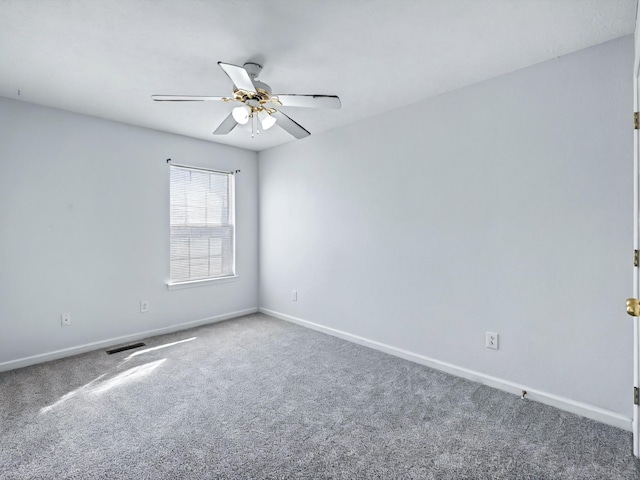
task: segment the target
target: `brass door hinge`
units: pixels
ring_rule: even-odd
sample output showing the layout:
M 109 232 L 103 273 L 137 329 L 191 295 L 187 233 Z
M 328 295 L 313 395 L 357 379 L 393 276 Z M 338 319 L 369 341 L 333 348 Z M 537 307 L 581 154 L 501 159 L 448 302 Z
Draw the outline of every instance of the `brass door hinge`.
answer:
M 634 405 L 640 405 L 640 395 L 638 387 L 634 387 Z
M 639 259 L 640 253 L 639 255 L 639 250 L 634 250 L 634 266 L 637 267 L 639 266 L 640 262 L 640 257 Z
M 626 302 L 626 309 L 628 314 L 635 317 L 640 317 L 640 302 L 638 299 L 632 298 L 628 298 Z
M 636 129 L 636 130 L 640 129 L 640 123 L 639 112 L 634 112 L 634 129 Z

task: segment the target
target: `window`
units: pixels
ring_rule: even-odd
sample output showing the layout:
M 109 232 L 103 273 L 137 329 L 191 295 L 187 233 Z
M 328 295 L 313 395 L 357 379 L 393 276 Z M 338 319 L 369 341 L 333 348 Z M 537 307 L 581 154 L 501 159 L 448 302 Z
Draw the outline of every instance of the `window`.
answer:
M 170 170 L 170 284 L 204 280 L 233 276 L 235 267 L 234 250 L 234 181 L 233 174 L 171 165 Z

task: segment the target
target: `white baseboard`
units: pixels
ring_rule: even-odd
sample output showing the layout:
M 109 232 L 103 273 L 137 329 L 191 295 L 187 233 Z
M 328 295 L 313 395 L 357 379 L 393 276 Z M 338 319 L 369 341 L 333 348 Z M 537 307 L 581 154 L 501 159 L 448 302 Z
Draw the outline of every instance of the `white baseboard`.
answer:
M 0 364 L 0 372 L 10 370 L 79 354 L 128 342 L 135 341 L 154 336 L 170 333 L 203 325 L 222 321 L 258 312 L 258 308 L 251 308 L 243 310 L 197 320 L 183 323 L 161 328 L 109 339 L 60 350 L 4 362 Z
M 505 380 L 434 359 L 385 344 L 285 314 L 260 307 L 259 311 L 268 315 L 328 334 L 348 341 L 384 352 L 395 356 L 467 379 L 520 396 L 522 391 L 527 390 L 526 399 L 535 401 L 622 429 L 632 432 L 632 418 L 601 408 L 521 385 Z

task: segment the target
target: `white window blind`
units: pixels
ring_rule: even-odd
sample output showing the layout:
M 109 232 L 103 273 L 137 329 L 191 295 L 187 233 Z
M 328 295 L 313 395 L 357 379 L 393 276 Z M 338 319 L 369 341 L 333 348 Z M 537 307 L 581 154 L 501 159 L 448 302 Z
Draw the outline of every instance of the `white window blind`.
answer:
M 170 165 L 170 283 L 175 283 L 216 278 L 234 275 L 234 186 L 232 174 L 190 168 Z

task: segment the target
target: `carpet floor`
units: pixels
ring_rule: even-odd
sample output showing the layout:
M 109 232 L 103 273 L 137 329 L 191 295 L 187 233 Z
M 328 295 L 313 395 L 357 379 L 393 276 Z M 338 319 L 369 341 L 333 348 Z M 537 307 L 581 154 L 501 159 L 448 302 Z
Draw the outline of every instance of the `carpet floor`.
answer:
M 253 315 L 145 340 L 146 347 L 110 355 L 102 350 L 7 372 L 0 373 L 0 479 L 450 479 L 640 479 L 640 463 L 632 455 L 630 433 L 373 350 L 260 314 Z

